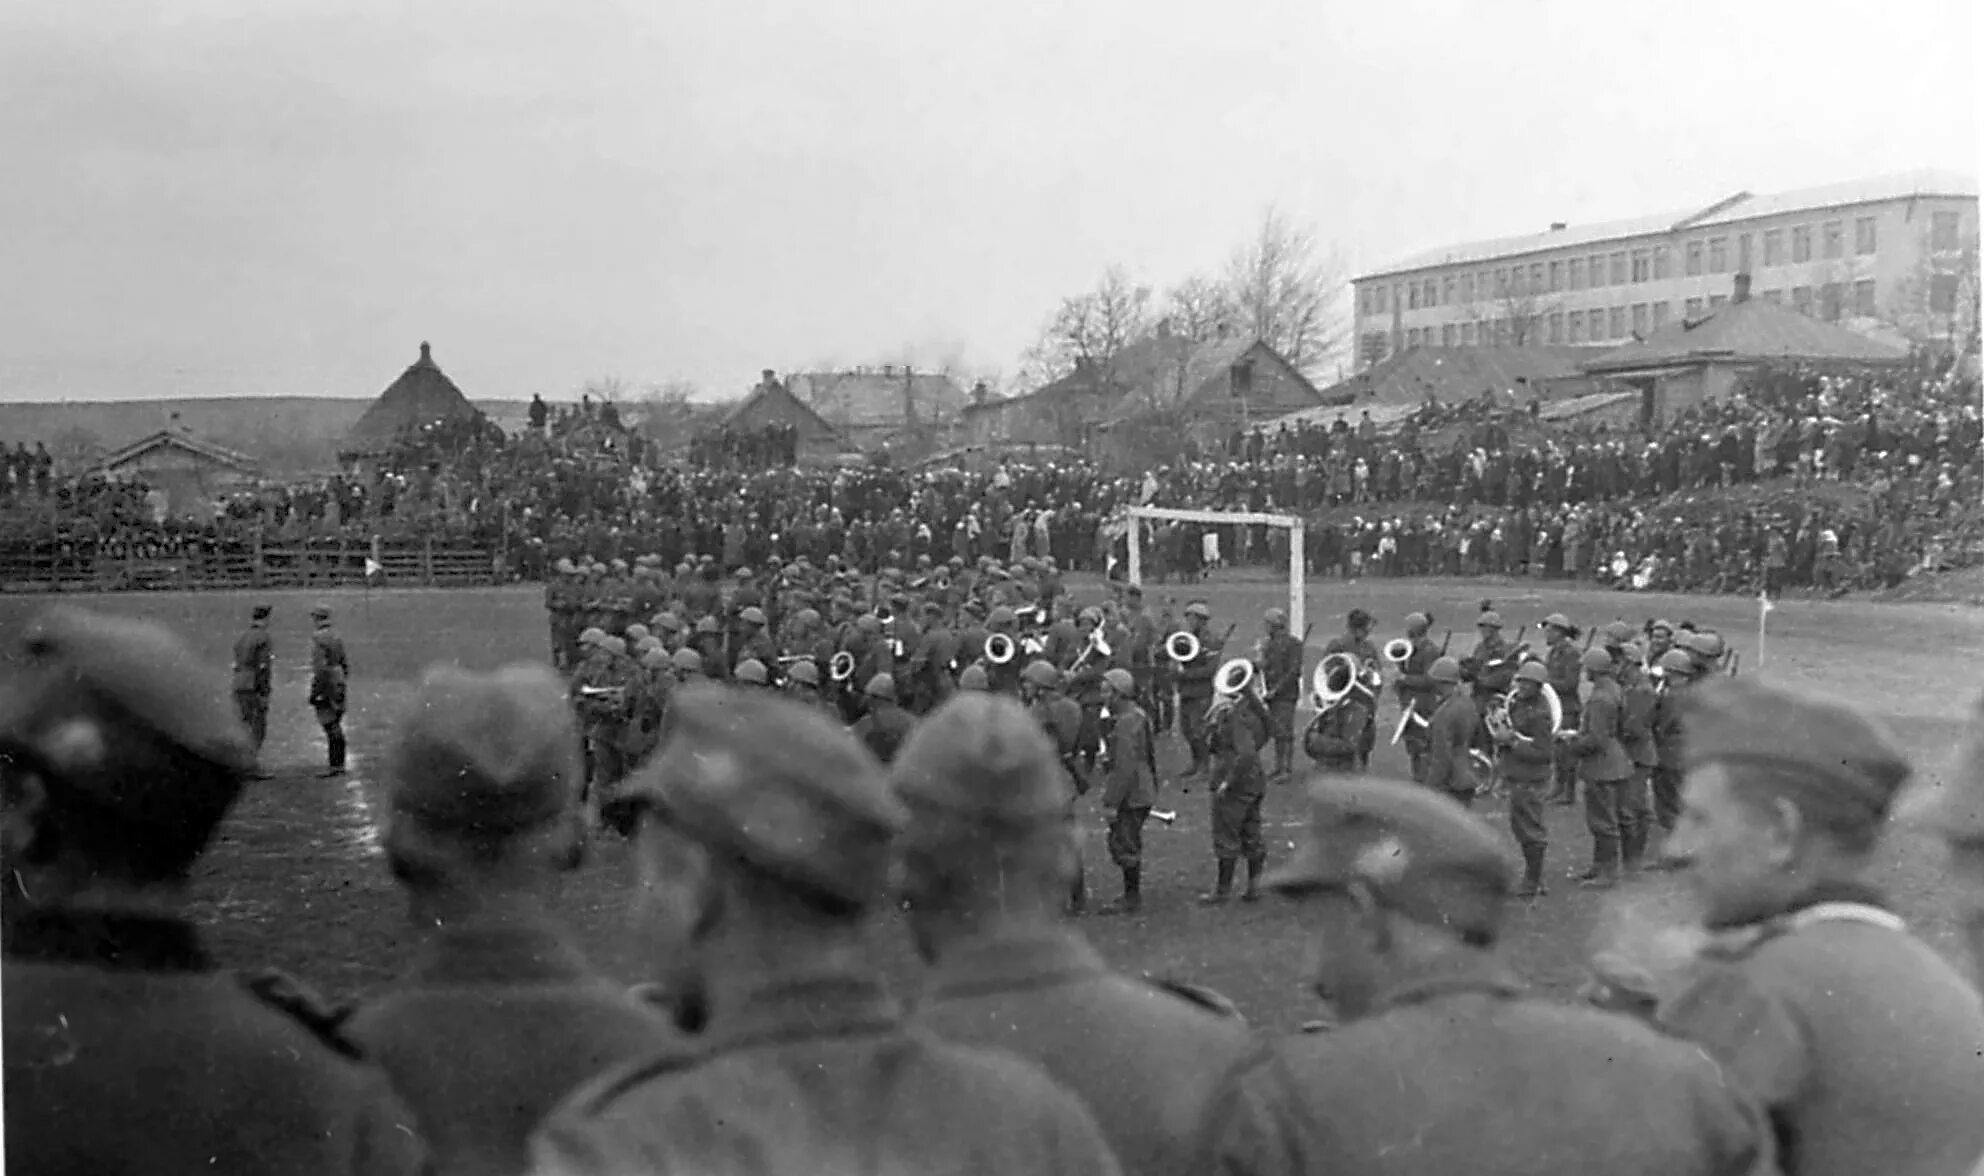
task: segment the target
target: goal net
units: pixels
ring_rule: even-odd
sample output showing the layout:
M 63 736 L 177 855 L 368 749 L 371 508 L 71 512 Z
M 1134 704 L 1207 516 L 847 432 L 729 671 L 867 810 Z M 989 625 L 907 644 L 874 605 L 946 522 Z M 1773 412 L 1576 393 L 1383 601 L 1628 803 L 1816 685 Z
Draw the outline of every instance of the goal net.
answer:
M 1265 526 L 1285 529 L 1287 533 L 1287 610 L 1291 633 L 1300 637 L 1307 629 L 1304 582 L 1304 527 L 1300 518 L 1290 515 L 1237 511 L 1195 510 L 1134 506 L 1127 510 L 1128 580 L 1133 583 L 1142 583 L 1144 566 L 1144 545 L 1151 539 L 1147 532 L 1154 523 L 1169 522 L 1194 523 L 1217 529 L 1207 534 L 1218 536 L 1220 545 L 1230 551 L 1237 537 L 1236 527 Z

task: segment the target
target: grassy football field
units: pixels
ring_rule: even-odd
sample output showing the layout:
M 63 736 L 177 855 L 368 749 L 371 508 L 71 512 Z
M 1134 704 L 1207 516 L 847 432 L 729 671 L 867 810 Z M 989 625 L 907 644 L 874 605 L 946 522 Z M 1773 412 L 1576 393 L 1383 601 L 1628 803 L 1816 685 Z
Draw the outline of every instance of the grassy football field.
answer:
M 537 589 L 401 590 L 326 594 L 163 594 L 73 598 L 73 603 L 157 620 L 178 629 L 223 665 L 252 600 L 272 601 L 278 669 L 265 762 L 275 777 L 252 785 L 198 873 L 197 908 L 224 963 L 279 965 L 337 996 L 356 996 L 394 974 L 416 943 L 376 847 L 376 755 L 424 666 L 444 660 L 479 669 L 547 655 L 546 625 Z M 1472 644 L 1471 618 L 1485 595 L 1514 629 L 1560 609 L 1581 623 L 1660 616 L 1718 629 L 1741 651 L 1743 671 L 1857 700 L 1887 723 L 1930 778 L 1947 771 L 1980 680 L 1984 611 L 1960 605 L 1785 600 L 1771 616 L 1766 657 L 1759 657 L 1755 601 L 1621 594 L 1552 586 L 1474 581 L 1313 581 L 1308 588 L 1311 663 L 1346 611 L 1360 604 L 1378 616 L 1378 640 L 1396 636 L 1404 613 L 1431 610 L 1436 639 L 1451 623 L 1455 653 Z M 1296 910 L 1275 901 L 1208 909 L 1192 901 L 1212 873 L 1205 795 L 1167 786 L 1161 804 L 1180 812 L 1175 827 L 1148 827 L 1145 912 L 1136 919 L 1088 918 L 1082 927 L 1124 969 L 1186 978 L 1221 990 L 1263 1027 L 1291 1028 L 1315 1014 L 1299 976 L 1305 948 Z M 1510 954 L 1533 981 L 1560 992 L 1575 988 L 1592 943 L 1636 913 L 1669 910 L 1675 883 L 1662 875 L 1648 875 L 1607 896 L 1563 882 L 1514 917 Z M 623 844 L 607 837 L 566 885 L 562 906 L 598 963 L 629 981 L 644 978 L 649 962 L 624 931 L 630 867 Z M 309 605 L 320 599 L 334 608 L 354 666 L 348 729 L 354 771 L 339 780 L 318 779 L 323 743 L 306 704 Z M 1910 921 L 1938 946 L 1954 953 L 1939 848 L 1903 830 L 1890 836 L 1879 877 Z M 1258 635 L 1260 610 L 1285 600 L 1285 589 L 1266 579 L 1232 579 L 1190 589 L 1211 603 L 1216 631 L 1239 619 L 1230 650 L 1244 649 Z M 1579 809 L 1551 807 L 1551 874 L 1559 879 L 1589 854 Z M 1278 787 L 1266 803 L 1271 856 L 1285 855 L 1301 819 L 1299 788 Z M 1114 897 L 1118 883 L 1102 849 L 1100 814 L 1085 814 L 1090 881 L 1099 901 Z M 915 966 L 903 929 L 889 921 L 879 929 L 880 949 L 908 992 Z M 1373 772 L 1404 774 L 1403 755 L 1384 745 L 1399 715 L 1389 696 L 1380 710 L 1381 738 Z M 0 598 L 0 637 L 10 638 L 50 598 Z M 1186 589 L 1157 585 L 1149 603 L 1186 603 Z M 1160 766 L 1176 771 L 1184 750 L 1167 738 Z M 1478 810 L 1507 838 L 1505 812 L 1492 803 Z M 1074 585 L 1078 598 L 1095 599 L 1101 589 L 1091 581 Z

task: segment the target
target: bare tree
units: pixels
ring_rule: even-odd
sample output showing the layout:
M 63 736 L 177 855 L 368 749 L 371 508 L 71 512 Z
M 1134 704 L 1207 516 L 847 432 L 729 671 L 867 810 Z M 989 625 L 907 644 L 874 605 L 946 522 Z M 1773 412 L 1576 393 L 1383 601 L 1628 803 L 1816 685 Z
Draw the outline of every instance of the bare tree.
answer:
M 1134 282 L 1121 266 L 1109 266 L 1091 291 L 1064 298 L 1035 344 L 1023 355 L 1022 376 L 1033 387 L 1040 387 L 1072 372 L 1079 365 L 1089 365 L 1105 382 L 1117 378 L 1116 363 L 1124 349 L 1150 332 L 1151 287 Z
M 1164 313 L 1173 334 L 1201 344 L 1215 337 L 1221 324 L 1231 322 L 1237 317 L 1235 304 L 1230 290 L 1223 284 L 1205 276 L 1195 274 L 1174 285 L 1166 292 Z
M 48 449 L 56 470 L 65 473 L 79 473 L 95 465 L 107 452 L 97 433 L 79 425 L 71 425 L 55 435 L 48 443 Z
M 581 394 L 590 396 L 593 401 L 601 403 L 622 401 L 627 398 L 629 386 L 627 381 L 616 375 L 607 375 L 590 378 L 581 386 Z
M 1916 263 L 1899 281 L 1890 285 L 1878 317 L 1915 342 L 1946 347 L 1958 355 L 1975 350 L 1979 340 L 1979 239 L 1974 233 L 1958 242 L 1955 249 L 1936 250 L 1929 229 L 1921 231 Z
M 686 444 L 694 434 L 699 415 L 693 402 L 699 390 L 693 382 L 681 378 L 645 386 L 640 396 L 637 427 L 641 433 L 663 450 Z
M 1242 331 L 1269 344 L 1303 374 L 1319 373 L 1345 353 L 1353 325 L 1345 307 L 1346 267 L 1339 253 L 1323 248 L 1312 229 L 1295 224 L 1276 209 L 1270 207 L 1253 237 L 1234 252 L 1227 264 L 1225 286 Z

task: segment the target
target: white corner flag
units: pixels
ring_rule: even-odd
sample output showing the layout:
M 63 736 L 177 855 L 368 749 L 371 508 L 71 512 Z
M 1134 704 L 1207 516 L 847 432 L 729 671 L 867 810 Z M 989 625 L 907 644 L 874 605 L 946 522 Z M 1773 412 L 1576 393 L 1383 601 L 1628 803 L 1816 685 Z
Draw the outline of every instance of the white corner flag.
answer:
M 364 574 L 368 579 L 382 574 L 384 570 L 383 565 L 373 558 L 366 557 L 364 568 Z
M 1758 598 L 1759 611 L 1758 616 L 1758 648 L 1757 667 L 1760 672 L 1764 665 L 1767 634 L 1767 617 L 1775 607 L 1769 598 L 1767 589 L 1761 589 Z

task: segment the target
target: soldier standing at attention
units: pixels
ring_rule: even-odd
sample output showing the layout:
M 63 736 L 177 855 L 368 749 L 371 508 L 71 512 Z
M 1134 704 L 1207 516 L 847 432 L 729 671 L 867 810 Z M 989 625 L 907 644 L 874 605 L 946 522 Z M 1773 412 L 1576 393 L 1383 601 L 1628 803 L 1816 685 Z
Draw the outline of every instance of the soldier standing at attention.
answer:
M 1139 584 L 1131 584 L 1123 589 L 1123 613 L 1121 624 L 1127 636 L 1124 642 L 1124 659 L 1119 664 L 1125 666 L 1135 682 L 1135 698 L 1140 706 L 1148 706 L 1155 687 L 1155 661 L 1164 635 L 1157 631 L 1155 621 L 1144 609 L 1143 590 Z
M 635 851 L 644 897 L 640 915 L 651 955 L 664 968 L 657 994 L 703 1028 L 691 1051 L 668 1051 L 610 1072 L 580 1088 L 540 1128 L 532 1143 L 533 1171 L 546 1174 L 753 1171 L 807 1173 L 1115 1173 L 1118 1169 L 1095 1123 L 1066 1089 L 1017 1057 L 956 1045 L 908 1028 L 883 985 L 871 941 L 875 912 L 888 902 L 894 840 L 907 820 L 872 755 L 824 716 L 769 694 L 697 685 L 678 694 L 668 737 L 629 790 L 643 802 Z
M 1216 863 L 1216 888 L 1198 897 L 1203 905 L 1221 905 L 1229 900 L 1238 860 L 1245 859 L 1247 875 L 1243 901 L 1255 902 L 1266 853 L 1261 827 L 1261 810 L 1267 783 L 1259 755 L 1268 742 L 1274 724 L 1267 708 L 1250 689 L 1229 700 L 1222 700 L 1209 724 L 1209 737 L 1214 766 L 1211 801 L 1212 837 Z
M 931 965 L 914 1020 L 947 1040 L 1007 1050 L 1038 1065 L 1081 1097 L 1117 1153 L 1126 1173 L 1151 1176 L 1190 1173 L 1217 1079 L 1248 1052 L 1251 1035 L 1227 1004 L 1190 986 L 1155 984 L 1114 973 L 1088 943 L 1056 919 L 1080 852 L 1071 790 L 1053 748 L 1014 706 L 991 696 L 967 694 L 926 718 L 892 768 L 892 785 L 910 814 L 900 848 L 909 926 L 919 954 Z
M 1575 878 L 1586 886 L 1603 889 L 1615 885 L 1619 879 L 1623 831 L 1633 820 L 1626 810 L 1634 766 L 1622 740 L 1624 699 L 1617 682 L 1613 656 L 1602 648 L 1583 651 L 1582 666 L 1593 687 L 1584 703 L 1579 730 L 1559 732 L 1558 740 L 1578 758 L 1586 795 L 1585 816 L 1593 841 L 1592 864 Z
M 1683 697 L 1693 681 L 1694 659 L 1684 650 L 1673 648 L 1662 654 L 1659 663 L 1661 682 L 1657 688 L 1653 730 L 1656 753 L 1661 761 L 1651 772 L 1650 803 L 1650 822 L 1662 831 L 1663 839 L 1674 830 L 1681 807 L 1680 796 L 1685 744 L 1681 718 Z M 1648 864 L 1656 870 L 1671 868 L 1671 860 L 1657 852 Z
M 1549 683 L 1558 698 L 1563 711 L 1563 726 L 1574 730 L 1581 722 L 1581 698 L 1579 690 L 1582 680 L 1581 652 L 1575 643 L 1580 631 L 1563 613 L 1552 613 L 1544 619 L 1543 627 L 1546 638 L 1545 664 Z M 1567 748 L 1559 747 L 1553 765 L 1554 786 L 1550 798 L 1553 803 L 1568 805 L 1575 803 L 1577 793 L 1578 757 Z
M 1184 609 L 1186 630 L 1199 642 L 1198 656 L 1178 665 L 1175 676 L 1178 701 L 1178 727 L 1191 755 L 1190 777 L 1197 777 L 1211 766 L 1206 727 L 1206 717 L 1212 703 L 1215 679 L 1223 653 L 1223 643 L 1216 641 L 1210 631 L 1210 609 L 1204 601 L 1191 601 Z
M 1381 674 L 1381 659 L 1379 651 L 1370 638 L 1375 619 L 1363 608 L 1355 608 L 1347 615 L 1345 632 L 1329 642 L 1323 653 L 1324 658 L 1334 653 L 1344 653 L 1356 657 L 1360 667 L 1360 682 L 1364 673 Z M 1359 770 L 1368 769 L 1369 757 L 1375 746 L 1375 722 L 1367 724 L 1357 758 Z M 1370 701 L 1375 709 L 1375 695 Z
M 1735 1080 L 1760 1096 L 1775 1125 L 1788 1176 L 1923 1176 L 1968 1172 L 1984 1153 L 1984 1001 L 1939 953 L 1912 935 L 1866 878 L 1892 802 L 1909 775 L 1908 764 L 1874 725 L 1850 709 L 1737 677 L 1690 689 L 1683 704 L 1688 734 L 1683 813 L 1666 847 L 1682 869 L 1711 936 L 1680 992 L 1658 1010 L 1664 1025 L 1708 1051 Z
M 1263 615 L 1265 639 L 1263 645 L 1261 671 L 1275 754 L 1274 779 L 1287 780 L 1293 773 L 1294 732 L 1293 727 L 1295 709 L 1302 691 L 1303 643 L 1288 631 L 1287 614 L 1281 608 L 1270 608 Z
M 1316 938 L 1308 958 L 1310 984 L 1343 1021 L 1328 1035 L 1292 1037 L 1232 1074 L 1208 1119 L 1217 1127 L 1193 1172 L 1275 1176 L 1282 1173 L 1469 1173 L 1481 1176 L 1732 1176 L 1773 1172 L 1771 1143 L 1764 1117 L 1701 1052 L 1632 1018 L 1530 996 L 1496 949 L 1511 878 L 1502 850 L 1488 829 L 1453 802 L 1427 789 L 1367 778 L 1320 781 L 1310 788 L 1311 829 L 1299 854 L 1269 878 L 1269 887 L 1303 903 Z
M 565 1094 L 609 1066 L 662 1049 L 678 1039 L 666 1019 L 590 966 L 550 909 L 559 876 L 578 866 L 586 833 L 578 736 L 558 678 L 543 667 L 517 665 L 484 676 L 438 667 L 423 680 L 386 755 L 387 815 L 382 840 L 389 871 L 406 893 L 411 921 L 427 941 L 409 973 L 353 1015 L 347 1030 L 383 1068 L 413 1114 L 440 1171 L 468 1173 L 523 1172 L 529 1131 Z
M 1622 697 L 1621 726 L 1622 743 L 1633 766 L 1631 778 L 1621 795 L 1620 811 L 1621 865 L 1625 872 L 1638 870 L 1643 862 L 1651 828 L 1649 797 L 1650 776 L 1660 762 L 1653 728 L 1657 719 L 1658 697 L 1643 668 L 1643 650 L 1636 641 L 1627 641 L 1615 661 Z
M 1473 702 L 1462 689 L 1459 663 L 1451 657 L 1439 657 L 1427 671 L 1439 701 L 1427 727 L 1428 747 L 1423 761 L 1425 773 L 1420 783 L 1468 807 L 1479 787 L 1470 756 L 1470 748 L 1478 717 Z
M 1136 701 L 1136 683 L 1129 671 L 1118 668 L 1109 670 L 1102 681 L 1106 721 L 1103 806 L 1109 817 L 1107 840 L 1110 857 L 1122 874 L 1124 890 L 1120 901 L 1103 909 L 1103 914 L 1135 914 L 1141 911 L 1141 875 L 1143 828 L 1155 804 L 1158 787 L 1153 745 L 1146 717 Z
M 348 664 L 344 643 L 332 625 L 329 607 L 320 605 L 313 608 L 312 669 L 308 699 L 327 741 L 327 767 L 323 775 L 329 777 L 341 776 L 346 766 L 346 742 L 342 721 L 346 711 L 348 676 Z
M 1439 693 L 1429 674 L 1431 666 L 1443 654 L 1427 639 L 1432 620 L 1423 613 L 1412 613 L 1405 618 L 1406 637 L 1411 647 L 1395 681 L 1395 688 L 1402 712 L 1410 711 L 1417 721 L 1402 718 L 1404 732 L 1401 739 L 1407 751 L 1413 779 L 1423 780 L 1425 772 L 1424 762 L 1430 742 L 1428 732 L 1431 717 L 1438 707 Z
M 252 753 L 217 670 L 199 664 L 179 639 L 151 625 L 58 607 L 30 624 L 0 687 L 0 762 L 5 765 L 0 851 L 6 863 L 3 943 L 5 1130 L 8 1169 L 26 1172 L 156 1172 L 413 1173 L 423 1168 L 411 1117 L 327 1014 L 300 993 L 219 972 L 184 912 L 188 875 L 240 792 Z
M 1524 873 L 1514 897 L 1533 898 L 1548 894 L 1543 875 L 1548 841 L 1544 810 L 1545 796 L 1551 787 L 1555 747 L 1550 710 L 1542 693 L 1550 675 L 1542 662 L 1528 661 L 1517 669 L 1508 709 L 1508 729 L 1495 733 L 1502 779 L 1508 784 L 1510 811 L 1510 828 L 1524 860 Z
M 268 604 L 258 604 L 252 607 L 250 625 L 235 641 L 233 652 L 233 692 L 236 711 L 249 733 L 253 751 L 258 755 L 265 741 L 269 706 L 273 682 L 273 646 L 267 629 L 272 610 Z

